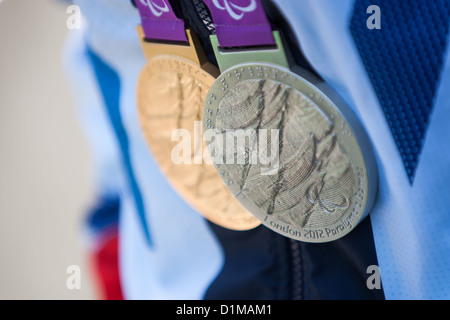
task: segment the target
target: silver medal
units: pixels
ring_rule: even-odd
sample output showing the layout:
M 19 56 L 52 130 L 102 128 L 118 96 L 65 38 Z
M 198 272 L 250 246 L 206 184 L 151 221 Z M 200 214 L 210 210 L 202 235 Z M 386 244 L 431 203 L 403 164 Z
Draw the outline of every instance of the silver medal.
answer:
M 300 67 L 295 73 L 280 65 L 264 62 L 250 62 L 232 66 L 222 73 L 210 88 L 206 98 L 203 117 L 205 139 L 220 177 L 239 202 L 268 228 L 293 239 L 308 242 L 328 242 L 342 237 L 355 228 L 368 214 L 374 202 L 377 188 L 377 170 L 371 144 L 363 128 L 351 109 L 332 89 Z

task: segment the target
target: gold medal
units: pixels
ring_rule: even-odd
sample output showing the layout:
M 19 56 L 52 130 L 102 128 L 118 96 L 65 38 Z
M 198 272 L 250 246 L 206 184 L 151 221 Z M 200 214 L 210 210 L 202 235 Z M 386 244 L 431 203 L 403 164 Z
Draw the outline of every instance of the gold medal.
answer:
M 203 107 L 207 92 L 218 74 L 218 70 L 207 61 L 196 35 L 189 28 L 186 32 L 190 45 L 178 45 L 145 41 L 141 27 L 138 32 L 147 62 L 139 77 L 137 92 L 138 114 L 143 133 L 153 156 L 161 170 L 175 190 L 185 199 L 187 203 L 209 220 L 220 226 L 235 230 L 247 230 L 257 226 L 261 223 L 245 210 L 239 202 L 234 199 L 221 180 L 213 165 L 208 163 L 202 156 L 207 154 L 206 146 L 202 142 L 201 126 Z M 178 147 L 183 143 L 191 153 L 183 155 L 184 161 L 177 161 L 173 158 L 179 156 Z

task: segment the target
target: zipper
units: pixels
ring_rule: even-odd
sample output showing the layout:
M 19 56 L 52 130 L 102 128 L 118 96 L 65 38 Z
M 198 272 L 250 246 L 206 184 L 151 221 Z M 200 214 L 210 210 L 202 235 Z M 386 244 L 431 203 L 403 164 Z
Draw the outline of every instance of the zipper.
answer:
M 291 300 L 302 300 L 304 295 L 303 284 L 304 284 L 303 277 L 302 252 L 300 242 L 289 238 L 290 242 L 290 248 L 291 254 L 290 258 L 291 266 Z
M 211 12 L 210 14 L 209 10 L 205 4 L 202 0 L 192 0 L 193 5 L 198 18 L 204 25 L 210 34 L 215 34 L 215 27 L 211 17 Z

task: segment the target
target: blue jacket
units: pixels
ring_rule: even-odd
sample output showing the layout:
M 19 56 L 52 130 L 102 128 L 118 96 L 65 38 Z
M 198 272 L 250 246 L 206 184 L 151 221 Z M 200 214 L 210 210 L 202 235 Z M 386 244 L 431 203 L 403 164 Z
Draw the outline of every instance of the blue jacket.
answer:
M 145 63 L 135 29 L 140 22 L 138 13 L 129 0 L 75 0 L 85 18 L 82 30 L 70 31 L 66 54 L 66 63 L 86 131 L 92 144 L 99 194 L 113 195 L 121 201 L 118 215 L 120 240 L 119 250 L 122 286 L 127 299 L 443 299 L 450 298 L 450 276 L 447 270 L 450 257 L 450 169 L 450 128 L 447 124 L 450 114 L 450 80 L 450 55 L 444 51 L 436 88 L 432 93 L 432 107 L 418 153 L 420 158 L 414 166 L 414 178 L 405 166 L 408 161 L 396 137 L 396 129 L 390 121 L 384 106 L 385 97 L 376 88 L 367 63 L 362 56 L 352 26 L 356 19 L 367 19 L 366 6 L 351 0 L 275 0 L 264 4 L 272 9 L 268 18 L 288 35 L 291 48 L 299 63 L 305 63 L 340 93 L 354 110 L 373 143 L 379 170 L 379 189 L 376 203 L 370 215 L 353 231 L 342 239 L 322 244 L 312 244 L 291 240 L 261 226 L 249 231 L 231 231 L 208 222 L 184 202 L 170 186 L 159 170 L 143 138 L 137 117 L 135 93 L 137 78 Z M 206 40 L 207 32 L 193 8 L 194 1 L 183 1 L 183 13 L 200 35 L 211 62 L 216 63 Z M 428 32 L 440 32 L 448 40 L 449 2 L 436 0 L 443 5 L 442 16 L 447 25 Z M 153 247 L 147 244 L 138 213 L 144 214 L 153 240 Z M 373 270 L 372 265 L 381 271 L 382 288 L 372 288 Z M 383 1 L 374 1 L 381 7 L 382 27 L 387 29 L 388 13 L 383 11 Z M 404 71 L 413 77 L 416 71 L 412 69 Z

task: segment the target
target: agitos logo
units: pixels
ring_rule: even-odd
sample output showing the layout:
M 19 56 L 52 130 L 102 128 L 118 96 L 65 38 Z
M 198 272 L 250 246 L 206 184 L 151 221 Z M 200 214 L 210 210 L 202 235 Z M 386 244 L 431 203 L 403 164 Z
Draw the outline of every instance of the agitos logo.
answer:
M 234 20 L 238 20 L 242 19 L 245 13 L 248 13 L 254 11 L 257 7 L 256 0 L 250 0 L 250 2 L 248 6 L 239 6 L 228 0 L 212 0 L 213 4 L 219 9 L 222 10 L 226 10 L 229 14 Z
M 149 8 L 153 15 L 157 16 L 155 17 L 159 17 L 164 13 L 165 13 L 169 12 L 169 8 L 165 0 L 160 0 L 163 4 L 164 5 L 160 5 L 156 4 L 153 0 L 140 0 L 141 4 Z

